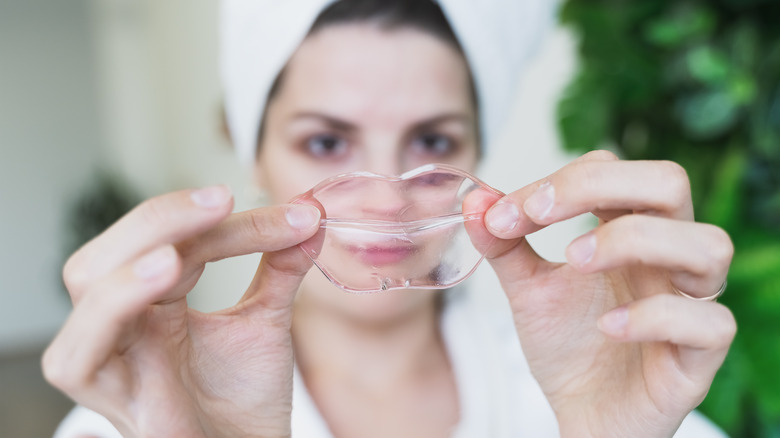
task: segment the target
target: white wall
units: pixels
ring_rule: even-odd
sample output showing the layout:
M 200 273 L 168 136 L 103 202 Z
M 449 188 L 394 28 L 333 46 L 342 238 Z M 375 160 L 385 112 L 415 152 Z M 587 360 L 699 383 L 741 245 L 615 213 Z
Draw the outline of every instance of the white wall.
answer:
M 0 4 L 0 354 L 44 343 L 62 323 L 68 311 L 68 301 L 60 283 L 63 213 L 68 202 L 74 198 L 87 182 L 100 154 L 92 53 L 87 3 L 83 2 L 64 2 L 53 0 L 10 0 Z
M 108 131 L 107 145 L 115 167 L 146 194 L 150 195 L 181 188 L 228 183 L 236 195 L 236 210 L 248 209 L 250 204 L 244 195 L 250 186 L 250 175 L 237 163 L 231 148 L 219 132 L 219 115 L 221 95 L 217 66 L 217 1 L 155 0 L 93 0 L 97 46 L 97 67 L 102 79 L 102 106 Z M 190 302 L 199 309 L 210 310 L 225 307 L 237 300 L 253 275 L 259 256 L 248 256 L 209 266 L 203 278 L 190 295 Z
M 217 55 L 216 0 L 194 2 L 183 0 L 92 0 L 88 2 L 63 2 L 56 0 L 11 0 L 19 3 L 11 13 L 0 12 L 0 63 L 0 184 L 2 257 L 0 261 L 0 352 L 11 346 L 49 339 L 70 308 L 59 289 L 59 251 L 63 205 L 88 179 L 90 169 L 99 161 L 129 180 L 147 196 L 180 188 L 228 182 L 237 196 L 237 210 L 251 205 L 245 194 L 250 178 L 239 166 L 218 131 L 219 85 L 216 64 Z M 571 158 L 560 152 L 554 126 L 554 102 L 573 71 L 573 42 L 569 34 L 557 29 L 546 39 L 539 55 L 524 75 L 509 125 L 480 173 L 484 180 L 506 192 L 551 173 Z M 236 301 L 251 278 L 259 256 L 250 256 L 211 265 L 189 300 L 195 307 L 206 310 L 222 308 Z M 579 220 L 549 229 L 530 239 L 543 255 L 561 261 L 565 244 L 583 230 L 584 222 Z M 475 281 L 489 283 L 495 281 L 487 270 L 480 270 Z
M 97 56 L 97 68 L 100 77 L 101 105 L 107 130 L 107 146 L 114 166 L 131 179 L 147 194 L 155 194 L 177 188 L 223 181 L 243 183 L 243 176 L 230 148 L 219 134 L 219 107 L 221 94 L 217 71 L 217 2 L 213 0 L 195 2 L 183 0 L 92 0 Z

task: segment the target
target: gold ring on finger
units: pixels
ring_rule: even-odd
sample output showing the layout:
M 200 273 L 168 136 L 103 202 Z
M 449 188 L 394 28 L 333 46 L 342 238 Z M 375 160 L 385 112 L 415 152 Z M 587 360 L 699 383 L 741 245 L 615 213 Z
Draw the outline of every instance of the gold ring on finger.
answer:
M 725 291 L 727 286 L 727 282 L 725 280 L 720 287 L 717 292 L 709 296 L 703 297 L 696 297 L 689 294 L 680 290 L 672 285 L 672 289 L 676 294 L 689 299 L 697 301 L 716 301 Z

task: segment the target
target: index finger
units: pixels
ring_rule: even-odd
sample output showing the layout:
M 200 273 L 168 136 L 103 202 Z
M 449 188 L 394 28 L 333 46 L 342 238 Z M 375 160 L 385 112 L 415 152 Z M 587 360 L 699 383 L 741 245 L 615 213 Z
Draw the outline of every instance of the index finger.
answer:
M 186 240 L 177 244 L 177 248 L 184 259 L 186 265 L 199 265 L 232 257 L 259 252 L 277 251 L 294 246 L 312 237 L 319 228 L 321 213 L 316 207 L 305 204 L 287 204 L 260 208 L 233 214 L 216 226 L 195 237 Z
M 621 161 L 616 158 L 610 160 L 608 153 L 589 153 L 562 168 L 548 177 L 512 193 L 498 202 L 486 215 L 486 222 L 494 235 L 503 238 L 512 238 L 531 233 L 551 224 L 590 212 L 604 219 L 609 220 L 626 213 L 636 212 L 689 221 L 693 219 L 693 211 L 688 180 L 683 168 L 675 163 L 666 161 Z
M 83 246 L 66 263 L 63 274 L 66 286 L 76 302 L 88 286 L 138 256 L 162 245 L 173 244 L 211 228 L 229 214 L 233 205 L 231 192 L 227 186 L 222 185 L 196 190 L 184 190 L 155 197 L 143 202 L 94 239 Z
M 515 239 L 532 233 L 546 227 L 537 223 L 527 215 L 522 207 L 525 201 L 541 188 L 548 178 L 544 178 L 534 182 L 511 193 L 498 200 L 485 214 L 485 223 L 490 232 L 497 237 L 504 239 Z M 594 161 L 614 161 L 618 158 L 613 154 L 606 151 L 592 151 L 578 157 L 569 163 L 564 168 L 583 162 Z

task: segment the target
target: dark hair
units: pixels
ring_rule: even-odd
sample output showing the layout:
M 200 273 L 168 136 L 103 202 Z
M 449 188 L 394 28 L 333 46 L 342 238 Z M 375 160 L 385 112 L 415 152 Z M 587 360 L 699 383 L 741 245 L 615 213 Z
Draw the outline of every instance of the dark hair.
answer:
M 329 26 L 344 24 L 369 22 L 376 24 L 385 30 L 393 30 L 405 28 L 410 28 L 423 31 L 440 39 L 454 48 L 465 57 L 462 47 L 442 10 L 436 2 L 429 0 L 338 0 L 331 4 L 320 13 L 310 28 L 308 37 Z M 277 76 L 269 90 L 266 101 L 266 106 L 278 93 L 282 85 L 285 69 L 284 67 Z M 476 106 L 478 101 L 472 75 L 469 71 L 469 83 L 472 100 Z M 265 116 L 260 124 L 257 140 L 259 146 L 263 136 L 263 128 Z
M 461 53 L 463 52 L 459 42 L 447 19 L 439 5 L 430 0 L 341 0 L 333 3 L 327 8 L 322 11 L 313 24 L 309 32 L 309 36 L 324 28 L 336 24 L 371 22 L 377 24 L 383 29 L 390 30 L 401 28 L 412 28 L 425 31 L 437 37 L 450 44 Z

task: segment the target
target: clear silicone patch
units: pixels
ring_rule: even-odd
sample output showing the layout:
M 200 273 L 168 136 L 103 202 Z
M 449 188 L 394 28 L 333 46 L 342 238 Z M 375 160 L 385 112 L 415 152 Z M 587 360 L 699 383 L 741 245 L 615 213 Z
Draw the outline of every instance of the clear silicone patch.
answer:
M 299 246 L 332 283 L 348 292 L 365 293 L 397 289 L 444 289 L 460 283 L 474 272 L 492 243 L 492 236 L 476 247 L 472 241 L 475 228 L 482 227 L 484 212 L 464 212 L 463 203 L 472 192 L 482 189 L 497 199 L 504 195 L 466 172 L 446 165 L 426 165 L 394 178 L 365 172 L 345 174 L 323 181 L 306 193 L 295 198 L 292 202 L 313 204 L 322 210 L 320 229 L 316 235 Z

